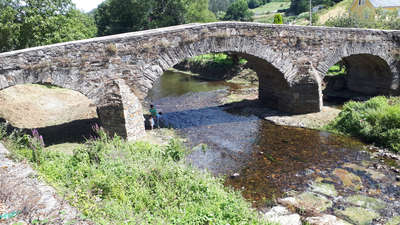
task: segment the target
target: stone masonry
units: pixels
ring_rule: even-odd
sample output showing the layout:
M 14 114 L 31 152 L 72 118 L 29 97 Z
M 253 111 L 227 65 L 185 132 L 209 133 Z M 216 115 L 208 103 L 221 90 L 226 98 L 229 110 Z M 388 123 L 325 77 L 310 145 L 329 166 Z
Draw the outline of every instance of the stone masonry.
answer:
M 48 83 L 78 91 L 88 97 L 97 105 L 99 117 L 103 128 L 134 141 L 144 135 L 142 108 L 140 101 L 144 99 L 156 79 L 162 75 L 164 71 L 187 58 L 212 52 L 233 52 L 246 59 L 258 74 L 259 80 L 259 99 L 267 106 L 291 113 L 304 113 L 320 111 L 322 107 L 322 97 L 321 86 L 322 80 L 329 68 L 342 59 L 348 67 L 347 85 L 348 89 L 367 94 L 399 95 L 399 64 L 397 60 L 400 44 L 400 31 L 392 31 L 280 25 L 237 22 L 218 22 L 205 24 L 190 24 L 63 43 L 4 53 L 0 54 L 0 90 L 14 85 L 30 83 Z

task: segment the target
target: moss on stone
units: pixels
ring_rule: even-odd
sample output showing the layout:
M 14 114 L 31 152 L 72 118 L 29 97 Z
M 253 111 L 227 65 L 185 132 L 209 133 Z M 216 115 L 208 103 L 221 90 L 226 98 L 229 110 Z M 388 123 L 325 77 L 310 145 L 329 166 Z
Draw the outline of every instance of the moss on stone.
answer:
M 350 202 L 351 203 L 367 209 L 371 209 L 378 210 L 386 207 L 386 204 L 382 200 L 371 197 L 360 195 L 355 195 L 347 198 L 346 201 Z
M 391 218 L 385 225 L 396 225 L 400 224 L 400 218 L 399 216 L 395 216 Z
M 320 212 L 324 211 L 325 210 L 333 205 L 332 201 L 322 196 L 313 193 L 307 192 L 305 192 L 296 197 L 296 199 L 300 205 L 306 208 L 314 208 Z
M 345 211 L 340 210 L 336 210 L 334 214 L 345 216 L 349 219 L 351 223 L 356 224 L 363 225 L 367 225 L 371 224 L 372 220 L 377 218 L 380 217 L 380 214 L 372 210 L 368 210 L 360 207 L 349 207 L 344 210 Z
M 314 182 L 310 189 L 311 191 L 333 197 L 335 197 L 339 194 L 338 193 L 333 184 L 329 184 L 321 182 L 324 180 L 331 181 L 333 180 L 330 178 L 325 178 L 318 177 Z

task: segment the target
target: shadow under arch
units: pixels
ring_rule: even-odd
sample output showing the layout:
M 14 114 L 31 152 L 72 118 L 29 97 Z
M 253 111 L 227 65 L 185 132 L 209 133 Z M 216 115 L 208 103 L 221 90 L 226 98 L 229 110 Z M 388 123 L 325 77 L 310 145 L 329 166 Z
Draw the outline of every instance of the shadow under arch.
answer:
M 399 88 L 399 69 L 395 59 L 389 54 L 385 54 L 388 50 L 385 49 L 372 43 L 363 43 L 350 43 L 339 46 L 336 50 L 326 57 L 324 61 L 319 64 L 318 69 L 322 76 L 325 76 L 329 69 L 337 63 L 340 62 L 346 67 L 345 73 L 341 79 L 341 87 L 336 89 L 344 89 L 367 96 L 384 95 L 394 95 L 399 94 L 398 86 Z
M 393 81 L 393 75 L 389 65 L 385 60 L 378 56 L 369 54 L 356 54 L 342 58 L 347 68 L 346 85 L 348 89 L 360 93 L 368 95 L 388 95 L 393 94 L 395 90 L 392 89 Z

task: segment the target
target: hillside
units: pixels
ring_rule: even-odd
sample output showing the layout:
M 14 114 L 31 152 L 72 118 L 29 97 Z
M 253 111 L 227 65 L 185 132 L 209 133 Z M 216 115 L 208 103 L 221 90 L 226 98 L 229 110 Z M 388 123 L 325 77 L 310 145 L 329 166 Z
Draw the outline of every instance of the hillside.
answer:
M 323 10 L 322 10 L 317 14 L 319 15 L 319 19 L 318 23 L 321 24 L 325 24 L 325 23 L 329 18 L 333 18 L 344 14 L 347 13 L 353 1 L 354 0 L 345 0 L 341 2 L 340 2 L 333 6 L 327 9 Z

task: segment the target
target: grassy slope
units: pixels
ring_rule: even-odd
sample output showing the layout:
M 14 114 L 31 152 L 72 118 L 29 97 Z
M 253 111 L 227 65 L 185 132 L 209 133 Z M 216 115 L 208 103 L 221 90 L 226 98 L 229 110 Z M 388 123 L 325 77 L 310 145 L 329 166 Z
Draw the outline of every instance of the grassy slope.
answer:
M 335 5 L 327 9 L 324 9 L 318 12 L 319 16 L 319 20 L 318 23 L 323 25 L 329 18 L 331 18 L 342 15 L 342 14 L 346 14 L 351 5 L 353 1 L 354 0 L 343 0 L 343 1 L 338 3 Z
M 273 23 L 273 19 L 275 14 L 273 11 L 278 10 L 288 9 L 290 6 L 290 2 L 271 2 L 254 9 L 250 9 L 250 11 L 254 12 L 256 14 L 252 17 L 254 18 L 254 22 Z M 283 14 L 283 21 L 292 20 L 296 17 L 294 16 L 289 17 Z M 269 12 L 269 14 L 266 13 Z

